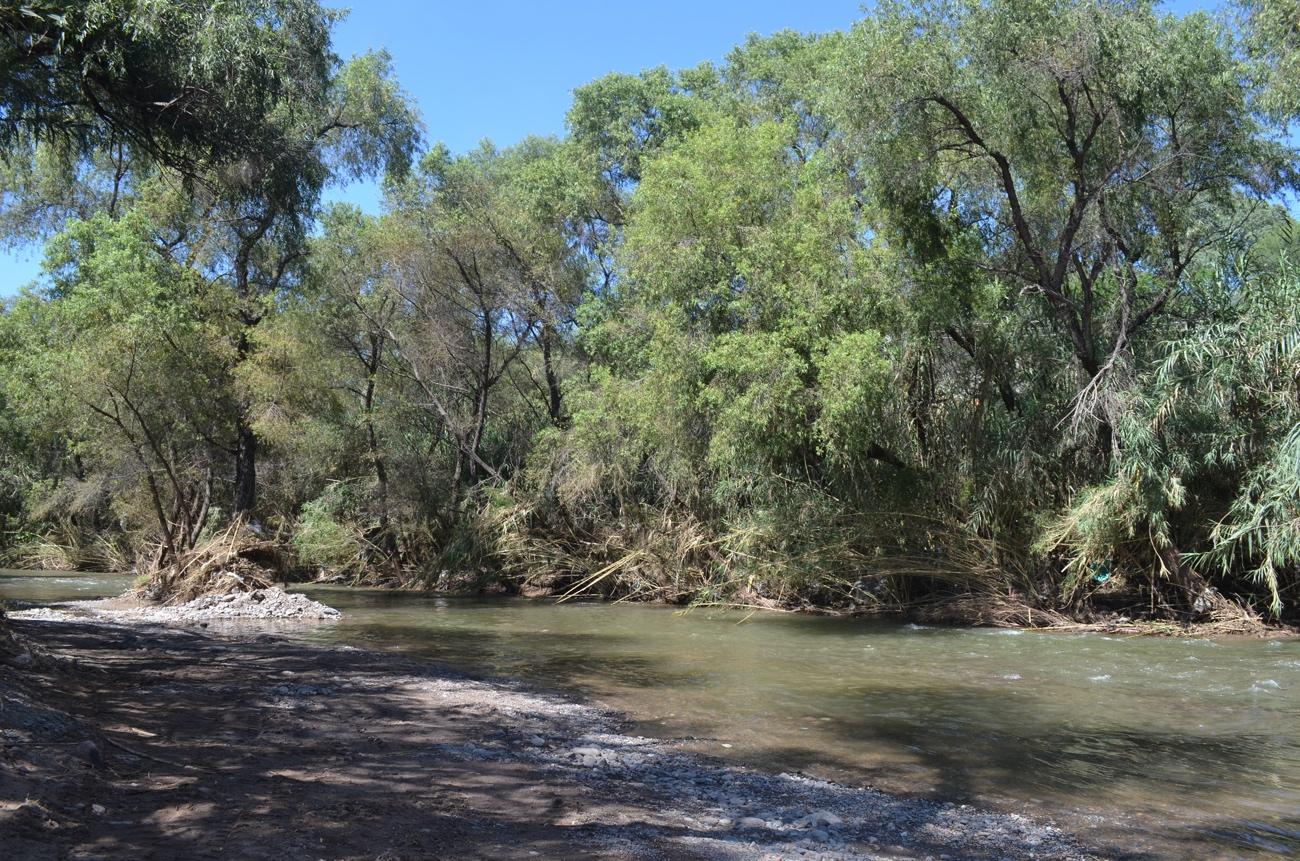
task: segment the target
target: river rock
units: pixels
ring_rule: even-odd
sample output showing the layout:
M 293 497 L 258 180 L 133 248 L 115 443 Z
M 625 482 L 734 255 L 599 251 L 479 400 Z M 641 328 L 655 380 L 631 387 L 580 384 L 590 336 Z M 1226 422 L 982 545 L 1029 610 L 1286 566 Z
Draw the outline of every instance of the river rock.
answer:
M 103 756 L 99 748 L 93 741 L 86 740 L 77 744 L 73 751 L 74 755 L 86 762 L 96 769 L 102 768 L 104 764 Z
M 830 827 L 837 827 L 843 824 L 843 819 L 837 815 L 827 810 L 817 810 L 808 817 L 812 824 Z

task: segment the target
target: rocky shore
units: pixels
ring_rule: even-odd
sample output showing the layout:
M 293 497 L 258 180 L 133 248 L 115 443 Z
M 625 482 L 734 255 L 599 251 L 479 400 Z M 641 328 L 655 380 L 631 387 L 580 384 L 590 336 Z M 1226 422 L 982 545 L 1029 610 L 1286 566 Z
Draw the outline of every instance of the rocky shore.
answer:
M 791 774 L 771 774 L 713 761 L 659 740 L 624 734 L 618 714 L 509 682 L 475 679 L 389 653 L 308 645 L 244 627 L 237 631 L 162 626 L 146 613 L 97 607 L 89 618 L 33 612 L 11 624 L 25 643 L 0 666 L 0 858 L 135 859 L 149 857 L 274 859 L 583 858 L 622 859 L 1093 859 L 1112 854 L 1023 816 L 891 795 Z M 226 613 L 234 602 L 215 602 L 208 611 Z

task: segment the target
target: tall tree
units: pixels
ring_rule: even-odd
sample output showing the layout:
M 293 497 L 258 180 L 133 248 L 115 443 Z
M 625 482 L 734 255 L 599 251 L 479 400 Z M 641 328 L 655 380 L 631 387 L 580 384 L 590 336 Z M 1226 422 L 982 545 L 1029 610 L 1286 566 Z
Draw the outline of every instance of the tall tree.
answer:
M 258 419 L 254 431 L 271 441 L 295 466 L 294 483 L 318 486 L 321 481 L 365 480 L 371 489 L 363 509 L 365 539 L 392 551 L 390 460 L 397 442 L 388 435 L 386 415 L 392 412 L 398 382 L 391 371 L 392 333 L 403 310 L 392 276 L 391 233 L 385 221 L 365 216 L 353 207 L 338 205 L 324 213 L 321 235 L 310 240 L 310 264 L 305 276 L 282 302 L 282 311 L 255 332 L 256 349 L 241 369 L 241 378 L 250 391 Z
M 402 190 L 397 212 L 408 233 L 408 247 L 395 266 L 398 287 L 411 316 L 404 331 L 394 334 L 404 368 L 453 444 L 452 498 L 485 477 L 499 478 L 506 467 L 519 463 L 519 452 L 493 456 L 483 450 L 498 387 L 511 387 L 527 405 L 541 402 L 540 414 L 554 425 L 565 420 L 559 374 L 561 348 L 586 282 L 586 260 L 564 229 L 566 207 L 541 204 L 537 188 L 564 189 L 565 174 L 558 160 L 564 152 L 555 142 L 530 139 L 512 150 L 499 151 L 487 145 L 459 159 L 437 149 L 425 158 L 419 177 Z
M 314 67 L 303 67 L 305 76 L 276 109 L 277 137 L 283 149 L 267 159 L 246 159 L 220 166 L 214 201 L 217 222 L 225 228 L 220 241 L 229 286 L 235 297 L 240 326 L 236 339 L 237 355 L 242 362 L 254 346 L 249 334 L 274 306 L 274 300 L 298 274 L 307 250 L 307 236 L 324 186 L 336 180 L 360 178 L 382 172 L 398 175 L 405 171 L 419 138 L 419 121 L 392 77 L 389 57 L 382 52 L 363 55 L 344 64 L 331 54 L 325 59 L 325 76 L 316 75 Z M 233 510 L 236 516 L 251 515 L 257 502 L 257 440 L 249 403 L 243 403 L 237 416 Z
M 1207 15 L 1160 16 L 1150 3 L 1109 2 L 942 0 L 917 6 L 888 2 L 854 28 L 845 56 L 837 116 L 856 137 L 893 230 L 919 254 L 955 252 L 1003 287 L 1011 304 L 1023 293 L 1033 297 L 1069 348 L 1081 372 L 1075 412 L 1096 422 L 1096 454 L 1107 460 L 1112 450 L 1115 400 L 1107 395 L 1109 378 L 1132 352 L 1133 343 L 1189 289 L 1188 275 L 1206 250 L 1235 231 L 1251 213 L 1251 203 L 1276 189 L 1291 155 L 1267 141 L 1241 83 L 1245 74 L 1224 33 Z M 955 341 L 969 341 L 969 333 L 954 332 Z
M 229 366 L 226 297 L 197 272 L 158 253 L 153 227 L 137 210 L 118 220 L 103 215 L 70 225 L 51 242 L 46 262 L 54 282 L 46 293 L 25 293 L 6 317 L 5 391 L 15 399 L 17 416 L 36 433 L 56 435 L 64 441 L 84 482 L 91 471 L 106 481 L 120 501 L 119 518 L 158 543 L 160 567 L 168 565 L 196 542 L 211 509 L 214 469 L 222 459 L 218 441 L 226 434 L 222 380 Z M 134 509 L 129 502 L 139 491 L 144 497 Z

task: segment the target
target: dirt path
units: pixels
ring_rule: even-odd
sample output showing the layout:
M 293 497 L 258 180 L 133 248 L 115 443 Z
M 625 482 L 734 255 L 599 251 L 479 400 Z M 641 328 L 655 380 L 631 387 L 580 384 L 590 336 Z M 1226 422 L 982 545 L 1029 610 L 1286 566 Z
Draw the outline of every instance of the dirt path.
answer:
M 615 715 L 507 683 L 475 681 L 392 654 L 303 645 L 265 634 L 218 635 L 210 632 L 93 622 L 14 621 L 13 629 L 39 647 L 34 657 L 18 654 L 0 673 L 0 859 L 394 859 L 535 858 L 589 859 L 914 858 L 1099 858 L 1051 827 L 1019 817 L 890 796 L 789 775 L 770 775 L 728 766 L 677 750 L 669 743 L 621 735 Z

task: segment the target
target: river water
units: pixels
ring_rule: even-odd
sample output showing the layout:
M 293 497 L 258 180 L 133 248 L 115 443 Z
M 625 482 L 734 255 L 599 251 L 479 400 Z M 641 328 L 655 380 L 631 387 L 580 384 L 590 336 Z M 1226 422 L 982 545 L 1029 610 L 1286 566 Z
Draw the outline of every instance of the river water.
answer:
M 304 587 L 302 591 L 345 612 L 344 621 L 306 633 L 312 639 L 410 651 L 471 672 L 514 677 L 593 698 L 630 715 L 637 733 L 688 739 L 687 745 L 720 757 L 909 794 L 923 794 L 1055 818 L 1064 826 L 1138 858 L 1300 857 L 1300 641 L 1188 640 L 939 628 L 782 614 L 697 611 L 683 614 L 666 607 L 494 599 L 475 600 L 329 587 Z M 125 584 L 121 577 L 0 574 L 0 598 L 37 603 L 115 593 Z

